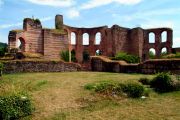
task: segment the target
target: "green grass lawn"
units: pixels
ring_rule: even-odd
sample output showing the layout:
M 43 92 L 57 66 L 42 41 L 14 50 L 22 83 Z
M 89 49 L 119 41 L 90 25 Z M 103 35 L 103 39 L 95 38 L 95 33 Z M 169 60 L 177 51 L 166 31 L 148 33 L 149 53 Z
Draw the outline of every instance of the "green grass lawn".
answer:
M 152 78 L 152 75 L 132 74 L 107 73 L 89 72 L 67 72 L 65 73 L 30 73 L 14 74 L 4 75 L 2 80 L 0 80 L 0 95 L 9 95 L 13 93 L 20 92 L 28 92 L 32 99 L 35 109 L 34 113 L 30 116 L 22 119 L 45 120 L 108 120 L 180 120 L 180 92 L 176 92 L 160 94 L 151 91 L 149 98 L 145 99 L 120 98 L 114 99 L 101 96 L 91 91 L 85 90 L 84 87 L 87 83 L 92 83 L 100 81 L 118 81 L 122 82 L 133 81 L 137 81 L 139 78 L 144 77 Z

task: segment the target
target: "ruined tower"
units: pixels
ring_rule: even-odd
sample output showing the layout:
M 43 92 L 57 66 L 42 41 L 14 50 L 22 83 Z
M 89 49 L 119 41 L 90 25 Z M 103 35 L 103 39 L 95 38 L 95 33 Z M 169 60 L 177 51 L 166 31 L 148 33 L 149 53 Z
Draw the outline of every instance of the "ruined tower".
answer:
M 61 15 L 56 15 L 55 20 L 55 28 L 58 29 L 62 29 L 63 27 L 63 16 Z

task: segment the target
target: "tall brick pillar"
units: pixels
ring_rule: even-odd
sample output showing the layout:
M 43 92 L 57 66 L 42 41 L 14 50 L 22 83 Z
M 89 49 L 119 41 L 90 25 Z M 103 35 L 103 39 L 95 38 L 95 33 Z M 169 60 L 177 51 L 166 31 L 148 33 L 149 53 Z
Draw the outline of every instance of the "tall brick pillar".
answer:
M 77 36 L 76 50 L 77 52 L 76 51 L 76 56 L 78 63 L 82 63 L 83 61 L 83 54 L 82 41 L 82 33 L 78 33 Z

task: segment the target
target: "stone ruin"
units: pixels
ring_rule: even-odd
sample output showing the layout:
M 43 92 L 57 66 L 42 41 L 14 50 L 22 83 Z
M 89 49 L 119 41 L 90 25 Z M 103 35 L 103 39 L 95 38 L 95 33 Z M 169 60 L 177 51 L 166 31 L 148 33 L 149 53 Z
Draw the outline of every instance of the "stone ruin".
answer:
M 43 55 L 44 59 L 60 59 L 59 52 L 65 50 L 75 51 L 76 55 L 77 62 L 82 63 L 83 61 L 83 52 L 86 51 L 90 56 L 94 56 L 98 50 L 103 56 L 107 56 L 111 57 L 115 55 L 116 53 L 121 51 L 124 52 L 135 55 L 140 57 L 141 61 L 145 61 L 145 60 L 149 59 L 149 51 L 152 47 L 154 49 L 156 54 L 156 58 L 160 57 L 162 49 L 165 48 L 167 49 L 167 53 L 172 53 L 172 43 L 173 33 L 172 29 L 168 28 L 163 28 L 143 29 L 139 27 L 133 29 L 122 27 L 117 25 L 113 25 L 110 29 L 108 26 L 104 26 L 91 28 L 81 28 L 73 27 L 63 24 L 63 15 L 56 15 L 55 20 L 55 29 L 43 28 L 41 22 L 37 19 L 25 18 L 23 22 L 23 30 L 13 30 L 9 32 L 8 40 L 9 50 L 15 48 L 19 48 L 21 52 L 40 53 Z M 166 41 L 162 41 L 162 33 L 166 31 Z M 154 43 L 150 43 L 150 34 L 154 34 Z M 85 41 L 84 35 L 86 34 L 88 36 Z M 100 40 L 101 41 L 97 42 L 97 34 Z M 20 48 L 18 45 L 18 40 L 21 43 Z M 72 39 L 74 39 L 74 43 L 73 44 Z

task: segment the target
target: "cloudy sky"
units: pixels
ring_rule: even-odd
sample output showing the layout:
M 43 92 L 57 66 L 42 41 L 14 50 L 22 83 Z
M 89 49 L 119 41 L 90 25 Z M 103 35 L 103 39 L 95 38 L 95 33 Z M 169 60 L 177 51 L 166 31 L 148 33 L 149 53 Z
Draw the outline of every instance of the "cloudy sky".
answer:
M 34 16 L 34 18 L 38 18 L 42 21 L 43 27 L 54 28 L 54 17 L 56 14 L 60 14 L 64 15 L 64 22 L 65 24 L 77 27 L 91 27 L 107 25 L 110 27 L 114 24 L 117 24 L 121 26 L 126 27 L 132 28 L 137 27 L 147 28 L 168 27 L 172 28 L 174 31 L 173 43 L 173 47 L 180 47 L 180 0 L 0 0 L 0 42 L 7 42 L 8 36 L 8 32 L 13 29 L 21 29 L 23 20 L 25 18 Z

